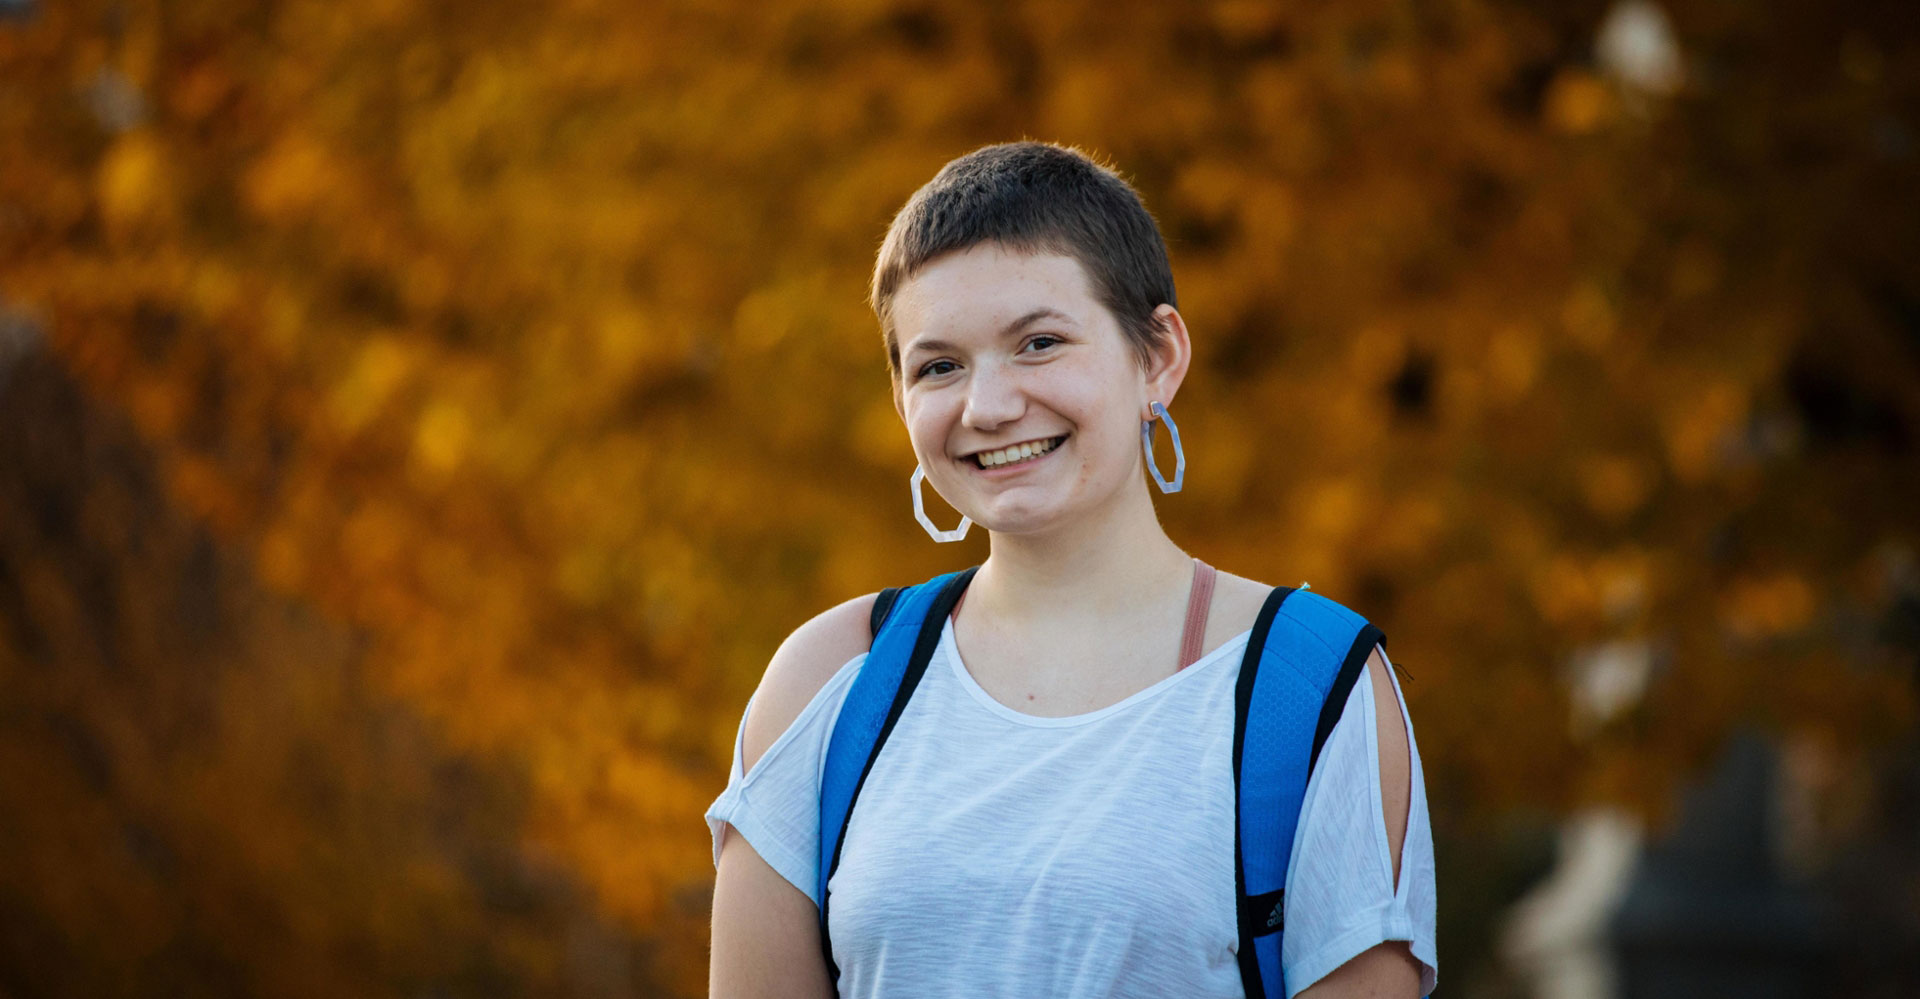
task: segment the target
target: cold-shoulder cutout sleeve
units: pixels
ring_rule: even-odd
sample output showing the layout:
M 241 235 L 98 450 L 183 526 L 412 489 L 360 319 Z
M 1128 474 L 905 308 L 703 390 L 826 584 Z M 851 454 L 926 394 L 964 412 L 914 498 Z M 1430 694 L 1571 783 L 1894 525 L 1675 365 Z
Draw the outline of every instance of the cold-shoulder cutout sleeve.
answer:
M 818 904 L 816 878 L 818 847 L 819 796 L 826 746 L 850 684 L 866 657 L 864 651 L 840 667 L 748 770 L 743 770 L 745 731 L 754 704 L 749 700 L 737 734 L 728 784 L 704 814 L 711 831 L 716 866 L 729 828 L 739 832 L 774 870 Z
M 1381 747 L 1377 728 L 1374 683 L 1356 682 L 1310 776 L 1289 863 L 1282 956 L 1288 999 L 1370 948 L 1387 941 L 1405 941 L 1421 968 L 1421 995 L 1431 994 L 1437 978 L 1435 869 L 1432 836 L 1420 759 L 1397 680 L 1385 665 L 1396 703 L 1386 706 L 1399 715 L 1406 735 L 1406 816 L 1396 883 L 1383 802 Z

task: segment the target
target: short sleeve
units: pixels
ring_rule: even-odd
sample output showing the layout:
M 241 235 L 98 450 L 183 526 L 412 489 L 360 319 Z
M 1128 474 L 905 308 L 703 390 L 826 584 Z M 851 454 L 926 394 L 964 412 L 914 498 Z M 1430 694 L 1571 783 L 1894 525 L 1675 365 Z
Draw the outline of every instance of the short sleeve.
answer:
M 716 867 L 728 829 L 736 830 L 774 870 L 817 903 L 819 796 L 827 743 L 850 684 L 866 657 L 864 653 L 842 666 L 747 773 L 742 769 L 745 722 L 753 707 L 749 700 L 736 735 L 728 784 L 704 814 L 712 836 Z
M 1323 748 L 1307 787 L 1289 863 L 1281 956 L 1288 999 L 1371 947 L 1386 941 L 1406 941 L 1421 966 L 1421 994 L 1430 994 L 1437 978 L 1435 874 L 1432 837 L 1420 757 L 1402 703 L 1398 681 L 1388 669 L 1397 703 L 1391 706 L 1407 726 L 1411 790 L 1398 882 L 1395 886 L 1382 804 L 1376 708 L 1372 682 L 1355 683 L 1340 717 Z

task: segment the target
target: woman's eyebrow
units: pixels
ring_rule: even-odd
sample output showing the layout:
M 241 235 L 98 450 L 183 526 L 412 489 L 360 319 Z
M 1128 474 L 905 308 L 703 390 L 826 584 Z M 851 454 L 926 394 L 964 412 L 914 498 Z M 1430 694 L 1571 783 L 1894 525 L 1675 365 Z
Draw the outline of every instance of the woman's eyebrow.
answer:
M 1016 334 L 1029 325 L 1042 319 L 1057 319 L 1072 325 L 1073 321 L 1071 316 L 1050 307 L 1039 307 L 1012 321 L 1001 330 L 999 337 L 1005 338 Z M 910 344 L 906 354 L 924 351 L 943 352 L 956 349 L 955 345 L 945 340 L 933 339 L 919 339 Z

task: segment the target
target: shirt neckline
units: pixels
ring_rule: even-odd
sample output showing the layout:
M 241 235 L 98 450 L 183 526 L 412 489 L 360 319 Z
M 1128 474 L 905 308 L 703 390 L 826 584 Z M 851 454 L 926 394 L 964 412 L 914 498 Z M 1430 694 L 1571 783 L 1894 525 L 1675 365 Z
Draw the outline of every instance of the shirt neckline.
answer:
M 1110 705 L 1084 713 L 1061 716 L 1040 716 L 1019 711 L 999 701 L 979 684 L 961 658 L 954 635 L 952 618 L 948 617 L 942 627 L 939 648 L 957 682 L 988 711 L 1004 719 L 1032 727 L 1051 728 L 1070 727 L 1091 723 L 1122 711 L 1137 703 L 1154 697 L 1192 675 L 1203 672 L 1216 662 L 1225 659 L 1244 647 L 1251 634 L 1250 628 L 1234 636 L 1186 667 Z

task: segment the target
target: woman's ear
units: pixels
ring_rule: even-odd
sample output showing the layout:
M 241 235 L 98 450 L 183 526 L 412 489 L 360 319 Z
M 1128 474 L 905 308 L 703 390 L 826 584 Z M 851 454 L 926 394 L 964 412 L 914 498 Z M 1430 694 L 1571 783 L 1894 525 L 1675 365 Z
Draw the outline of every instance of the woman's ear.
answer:
M 1191 345 L 1189 333 L 1183 319 L 1175 307 L 1169 304 L 1160 304 L 1151 317 L 1161 327 L 1162 335 L 1157 343 L 1149 349 L 1149 359 L 1145 374 L 1149 398 L 1170 407 L 1173 399 L 1184 379 L 1191 361 Z

